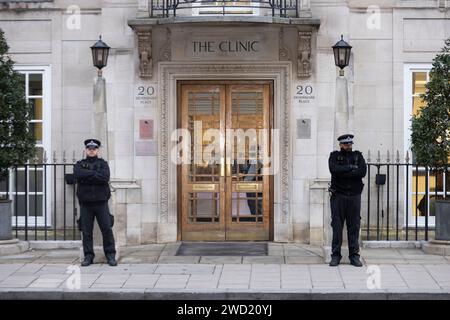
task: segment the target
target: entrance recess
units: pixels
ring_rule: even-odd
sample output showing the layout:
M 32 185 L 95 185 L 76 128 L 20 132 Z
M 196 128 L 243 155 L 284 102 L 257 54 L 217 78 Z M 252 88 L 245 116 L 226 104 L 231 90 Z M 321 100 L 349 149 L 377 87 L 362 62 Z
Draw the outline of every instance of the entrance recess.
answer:
M 179 140 L 180 151 L 178 155 L 181 160 L 178 166 L 178 194 L 179 240 L 217 241 L 248 240 L 272 240 L 273 177 L 270 173 L 272 113 L 273 86 L 271 81 L 183 81 L 178 83 L 178 128 L 184 129 L 185 133 Z

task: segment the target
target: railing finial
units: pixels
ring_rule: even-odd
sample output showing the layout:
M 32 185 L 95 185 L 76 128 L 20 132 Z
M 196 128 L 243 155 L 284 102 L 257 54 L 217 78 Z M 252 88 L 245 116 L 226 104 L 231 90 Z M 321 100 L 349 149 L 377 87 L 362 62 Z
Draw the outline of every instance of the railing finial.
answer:
M 400 161 L 400 157 L 399 150 L 397 150 L 396 155 L 396 162 L 399 163 Z
M 386 161 L 388 163 L 390 163 L 390 154 L 389 150 L 387 150 Z
M 409 153 L 409 151 L 407 150 L 405 158 L 406 163 L 409 163 L 410 158 Z
M 46 163 L 47 163 L 48 159 L 47 155 L 47 151 L 45 150 L 44 149 L 43 156 L 43 162 Z
M 381 162 L 381 155 L 380 150 L 378 150 L 377 155 L 377 159 L 376 160 L 378 163 Z
M 63 163 L 66 163 L 66 152 L 67 151 L 63 150 Z
M 76 155 L 75 150 L 73 150 L 72 157 L 72 162 L 75 163 L 76 161 Z
M 370 162 L 371 160 L 371 156 L 370 149 L 368 149 L 367 158 L 367 162 Z
M 56 151 L 53 151 L 53 163 L 56 163 L 57 161 L 56 155 Z

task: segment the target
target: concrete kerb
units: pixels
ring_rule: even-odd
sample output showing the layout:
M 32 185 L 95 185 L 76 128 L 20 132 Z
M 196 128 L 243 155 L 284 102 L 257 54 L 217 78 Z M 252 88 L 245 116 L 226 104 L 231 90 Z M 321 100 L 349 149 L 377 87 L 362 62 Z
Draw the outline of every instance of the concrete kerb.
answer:
M 433 255 L 450 256 L 450 241 L 441 241 L 432 239 L 428 241 L 423 240 L 421 241 L 362 241 L 362 248 L 375 249 L 385 248 L 400 249 L 421 249 L 424 253 Z
M 365 248 L 371 249 L 382 248 L 405 249 L 421 249 L 423 245 L 427 241 L 362 241 L 362 247 Z
M 81 240 L 69 241 L 71 240 L 61 241 L 55 240 L 51 240 L 49 241 L 29 241 L 28 240 L 30 249 L 37 250 L 44 250 L 65 249 L 79 249 L 82 245 Z
M 6 240 L 0 241 L 0 256 L 7 255 L 11 255 L 25 252 L 25 251 L 29 250 L 29 243 L 25 241 L 20 241 L 17 239 L 12 239 L 10 240 Z
M 31 250 L 45 250 L 68 249 L 77 249 L 81 247 L 81 241 L 51 241 L 53 240 L 45 241 L 21 241 L 17 239 L 11 239 L 13 240 L 0 241 L 0 256 L 7 255 L 17 254 L 25 252 Z
M 178 290 L 168 289 L 133 289 L 95 290 L 91 289 L 87 290 L 47 289 L 0 289 L 0 300 L 6 300 L 15 299 L 19 300 L 26 299 L 49 300 L 85 300 L 87 299 L 112 300 L 214 300 L 218 299 L 223 300 L 310 300 L 360 300 L 369 299 L 386 300 L 417 299 L 450 300 L 450 290 L 443 290 L 425 291 L 415 290 L 357 290 L 353 291 L 345 290 L 330 290 L 316 289 L 280 291 L 280 290 L 267 291 L 243 290 L 230 289 L 222 290 L 194 290 L 182 289 Z
M 101 290 L 92 289 L 86 290 L 51 289 L 33 288 L 29 288 L 25 290 L 21 289 L 0 289 L 0 300 L 89 300 L 93 299 L 100 300 L 144 300 L 144 290 L 134 289 L 127 289 L 113 290 L 115 289 Z

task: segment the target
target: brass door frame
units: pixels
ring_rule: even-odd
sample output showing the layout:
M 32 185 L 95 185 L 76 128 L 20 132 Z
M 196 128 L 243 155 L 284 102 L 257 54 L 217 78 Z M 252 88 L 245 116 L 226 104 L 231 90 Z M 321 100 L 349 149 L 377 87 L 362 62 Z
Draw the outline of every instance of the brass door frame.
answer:
M 182 118 L 183 106 L 182 86 L 189 85 L 197 86 L 202 85 L 208 86 L 243 85 L 251 86 L 252 85 L 269 85 L 268 102 L 269 129 L 274 129 L 274 113 L 273 106 L 274 96 L 273 89 L 274 87 L 273 80 L 181 80 L 177 82 L 177 128 L 182 128 Z M 182 231 L 183 232 L 182 224 L 183 214 L 182 216 L 183 193 L 187 194 L 183 187 L 182 179 L 183 173 L 182 165 L 177 165 L 177 240 L 180 241 L 183 239 Z M 265 239 L 273 242 L 274 236 L 274 179 L 273 175 L 270 175 L 268 181 L 269 193 L 269 214 L 268 225 L 269 239 Z M 227 192 L 228 196 L 226 197 L 220 197 L 220 201 L 228 201 L 231 196 L 231 192 Z M 220 226 L 223 226 L 226 222 L 224 218 L 220 216 Z M 227 239 L 217 239 L 213 240 L 209 239 L 209 241 L 227 241 Z M 270 135 L 269 145 L 272 145 L 272 135 Z M 221 126 L 223 129 L 222 123 L 225 119 L 221 117 Z M 226 185 L 224 183 L 220 183 L 218 187 Z M 231 219 L 231 213 L 226 218 L 227 219 Z M 233 239 L 230 241 L 237 241 L 241 239 Z M 224 152 L 224 150 L 221 145 L 221 152 Z M 227 165 L 225 170 L 229 170 Z M 218 192 L 222 193 L 222 189 Z M 221 215 L 225 215 L 224 211 Z M 253 240 L 251 239 L 243 239 L 246 240 Z M 227 186 L 232 184 L 226 184 Z M 227 91 L 225 94 L 228 95 Z

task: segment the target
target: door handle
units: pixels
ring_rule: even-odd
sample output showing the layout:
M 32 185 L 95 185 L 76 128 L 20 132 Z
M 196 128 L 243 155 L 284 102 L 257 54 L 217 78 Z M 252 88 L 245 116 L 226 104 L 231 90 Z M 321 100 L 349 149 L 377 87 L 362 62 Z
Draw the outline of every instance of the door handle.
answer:
M 231 176 L 231 162 L 230 158 L 226 157 L 228 158 L 221 157 L 220 164 L 220 176 L 223 177 L 227 176 Z
M 226 174 L 227 176 L 231 176 L 231 162 L 230 158 L 227 158 L 226 161 L 226 170 L 227 168 L 226 172 L 227 170 Z
M 225 176 L 225 168 L 224 159 L 225 161 L 224 157 L 221 157 L 220 162 L 220 176 L 223 177 Z

